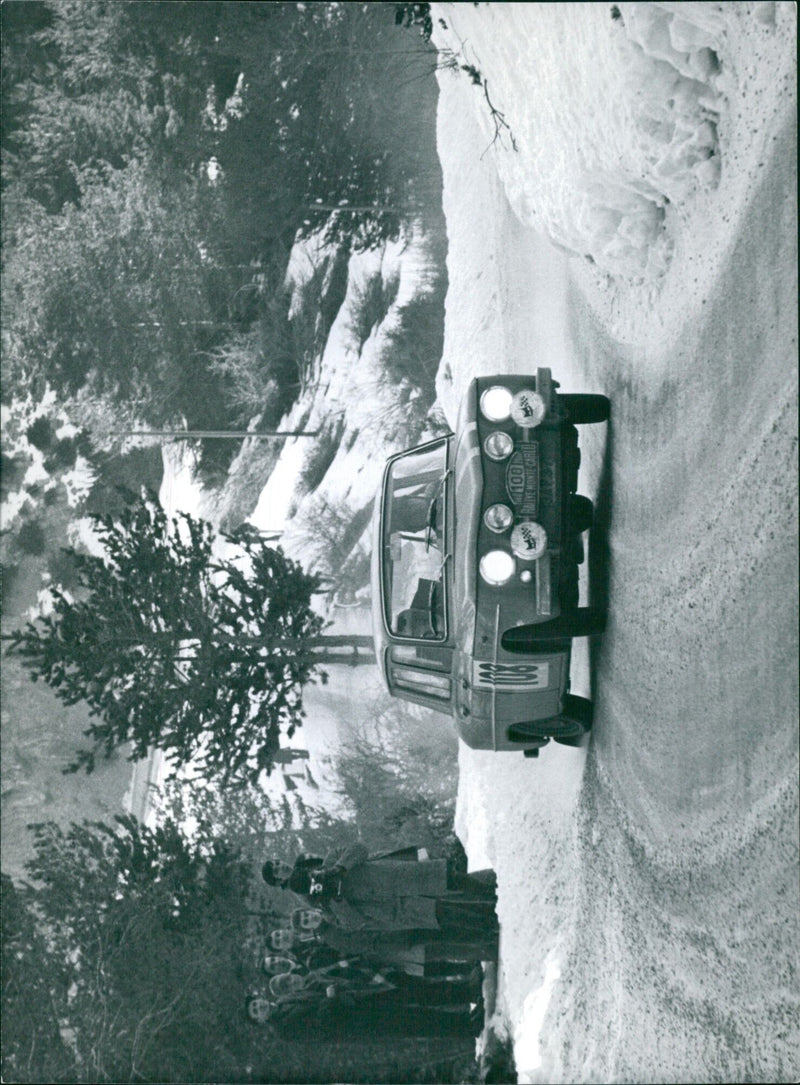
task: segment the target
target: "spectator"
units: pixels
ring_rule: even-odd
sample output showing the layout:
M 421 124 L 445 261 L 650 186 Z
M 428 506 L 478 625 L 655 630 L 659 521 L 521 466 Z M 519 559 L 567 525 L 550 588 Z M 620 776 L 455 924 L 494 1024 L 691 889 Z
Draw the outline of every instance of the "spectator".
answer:
M 436 929 L 462 933 L 477 930 L 486 934 L 496 931 L 494 872 L 489 870 L 470 874 L 457 873 L 444 859 L 413 861 L 390 854 L 370 857 L 362 844 L 329 853 L 325 859 L 305 855 L 299 856 L 293 867 L 275 860 L 266 861 L 262 871 L 263 877 L 270 884 L 288 888 L 322 907 L 328 920 L 347 929 L 397 930 Z

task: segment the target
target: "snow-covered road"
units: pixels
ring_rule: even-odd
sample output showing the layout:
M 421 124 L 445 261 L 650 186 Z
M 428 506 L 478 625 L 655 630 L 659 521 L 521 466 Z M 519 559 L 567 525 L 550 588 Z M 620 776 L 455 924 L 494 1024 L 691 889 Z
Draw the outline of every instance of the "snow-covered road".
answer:
M 474 866 L 490 860 L 498 870 L 502 946 L 498 1014 L 514 1039 L 519 1078 L 530 1081 L 786 1081 L 800 1078 L 798 963 L 797 418 L 797 325 L 795 15 L 790 4 L 618 5 L 622 19 L 609 18 L 610 5 L 512 5 L 435 5 L 437 45 L 459 51 L 482 72 L 517 141 L 517 152 L 494 135 L 485 101 L 468 79 L 442 72 L 439 130 L 449 246 L 445 352 L 439 378 L 440 397 L 451 413 L 471 375 L 549 364 L 565 389 L 604 392 L 614 403 L 610 426 L 582 429 L 581 489 L 598 503 L 584 590 L 610 606 L 608 633 L 576 656 L 572 688 L 594 694 L 596 724 L 588 750 L 548 747 L 537 762 L 461 749 L 458 827 Z M 649 62 L 693 67 L 695 102 L 684 96 L 681 141 L 657 132 L 669 155 L 645 142 L 628 47 L 619 34 L 636 43 L 640 79 Z M 648 235 L 637 198 L 621 203 L 638 155 L 649 196 L 664 214 Z M 697 158 L 702 115 L 714 108 L 714 150 Z M 658 112 L 657 89 L 643 95 L 649 120 Z M 607 96 L 616 87 L 632 96 L 621 105 Z M 602 191 L 589 184 L 593 169 L 604 176 Z

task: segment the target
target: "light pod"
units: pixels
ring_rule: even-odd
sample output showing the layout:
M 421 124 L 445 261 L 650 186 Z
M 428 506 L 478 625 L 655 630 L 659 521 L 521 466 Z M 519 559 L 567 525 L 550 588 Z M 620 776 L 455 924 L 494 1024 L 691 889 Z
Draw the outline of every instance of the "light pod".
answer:
M 488 508 L 484 514 L 484 521 L 487 527 L 492 531 L 496 533 L 501 533 L 508 529 L 513 522 L 513 515 L 512 511 L 508 506 L 501 504 L 494 504 Z
M 487 456 L 493 460 L 498 461 L 505 459 L 510 455 L 513 450 L 513 440 L 509 434 L 502 430 L 498 430 L 488 435 L 484 442 L 484 450 Z
M 480 573 L 485 582 L 496 587 L 508 582 L 515 573 L 516 563 L 512 555 L 505 551 L 499 550 L 491 550 L 481 558 L 479 565 Z
M 513 397 L 509 389 L 499 385 L 494 385 L 485 390 L 482 394 L 480 400 L 480 410 L 489 421 L 500 422 L 508 418 L 510 414 Z
M 546 414 L 546 404 L 541 395 L 531 389 L 523 389 L 513 396 L 509 409 L 511 417 L 518 426 L 525 428 L 532 428 L 538 426 Z
M 528 561 L 534 560 L 540 557 L 547 551 L 547 536 L 544 528 L 539 524 L 533 521 L 525 521 L 516 525 L 511 534 L 511 547 L 513 552 L 523 560 Z

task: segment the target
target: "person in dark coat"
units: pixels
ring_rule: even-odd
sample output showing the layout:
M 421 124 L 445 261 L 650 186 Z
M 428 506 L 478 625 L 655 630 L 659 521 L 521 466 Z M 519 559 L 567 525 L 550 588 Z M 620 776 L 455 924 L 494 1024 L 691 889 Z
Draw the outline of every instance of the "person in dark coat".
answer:
M 304 896 L 324 910 L 327 919 L 344 928 L 390 931 L 413 930 L 438 930 L 463 933 L 479 930 L 487 934 L 496 930 L 494 871 L 482 871 L 475 874 L 459 874 L 443 859 L 412 861 L 389 854 L 371 857 L 362 844 L 332 852 L 324 859 L 304 855 L 299 857 L 292 868 L 273 860 L 266 862 L 261 870 L 264 880 Z
M 389 1037 L 476 1038 L 482 1032 L 483 1022 L 480 1013 L 473 1011 L 454 1012 L 438 1008 L 409 1005 L 401 992 L 393 991 L 371 995 L 364 999 L 348 1002 L 337 999 L 314 1000 L 280 1005 L 271 1004 L 265 999 L 253 1000 L 247 1007 L 248 1018 L 254 1023 L 269 1026 L 284 1039 L 305 1039 L 317 1041 L 341 1042 Z
M 498 955 L 498 937 L 496 931 L 484 933 L 458 931 L 454 933 L 436 930 L 376 931 L 361 928 L 350 930 L 325 920 L 317 932 L 322 943 L 343 956 L 360 956 L 370 961 L 378 967 L 395 968 L 410 974 L 424 977 L 466 975 L 483 962 L 496 962 Z
M 301 990 L 283 999 L 273 1000 L 263 996 L 249 996 L 246 1008 L 250 1021 L 265 1026 L 287 1039 L 304 1038 L 340 1042 L 391 1036 L 416 1037 L 453 1037 L 474 1038 L 480 1034 L 483 1022 L 480 1006 L 473 1009 L 467 1004 L 448 1007 L 421 1005 L 412 1001 L 408 992 L 383 983 L 378 985 L 329 986 L 324 995 L 315 990 Z

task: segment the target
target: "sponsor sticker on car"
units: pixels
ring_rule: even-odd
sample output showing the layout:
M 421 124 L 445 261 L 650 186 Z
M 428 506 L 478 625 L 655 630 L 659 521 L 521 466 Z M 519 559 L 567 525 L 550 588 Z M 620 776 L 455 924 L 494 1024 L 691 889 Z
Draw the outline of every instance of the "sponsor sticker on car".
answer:
M 506 488 L 510 499 L 520 515 L 533 516 L 537 514 L 539 495 L 539 455 L 538 446 L 534 443 L 524 445 L 510 457 L 506 470 Z
M 528 690 L 544 688 L 549 685 L 549 663 L 534 663 L 530 662 L 510 663 L 473 660 L 473 688 L 512 692 L 523 692 Z

